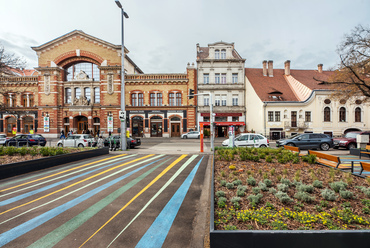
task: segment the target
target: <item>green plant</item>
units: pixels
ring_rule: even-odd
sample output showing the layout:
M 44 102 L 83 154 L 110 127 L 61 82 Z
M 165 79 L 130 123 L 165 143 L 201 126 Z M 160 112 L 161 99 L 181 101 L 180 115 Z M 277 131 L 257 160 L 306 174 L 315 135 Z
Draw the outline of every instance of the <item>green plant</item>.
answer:
M 238 184 L 237 190 L 244 191 L 244 193 L 247 189 L 247 186 L 239 185 Z
M 225 171 L 222 170 L 221 172 L 221 176 L 224 177 L 226 177 L 226 175 Z
M 224 197 L 226 195 L 224 191 L 218 191 L 217 190 L 216 195 L 219 199 L 219 197 Z
M 241 201 L 241 198 L 239 197 L 233 197 L 231 200 L 231 204 L 232 202 L 234 204 L 236 201 L 237 203 Z
M 274 175 L 276 170 L 274 169 L 276 168 L 272 168 L 270 171 L 270 175 L 273 176 Z M 267 161 L 267 158 L 266 159 Z
M 277 175 L 277 180 L 280 181 L 281 181 L 282 177 L 281 175 Z
M 235 188 L 234 187 L 234 184 L 232 183 L 226 183 L 226 188 L 231 189 Z
M 281 183 L 287 185 L 287 186 L 291 186 L 291 184 L 290 180 L 286 178 L 282 178 L 280 181 Z
M 273 162 L 272 156 L 268 155 L 267 157 L 266 155 L 265 161 L 269 163 Z M 272 173 L 271 175 L 273 175 Z
M 315 206 L 316 211 L 321 212 L 322 212 L 322 207 L 318 205 Z
M 258 186 L 260 189 L 260 190 L 264 191 L 268 191 L 268 189 L 266 185 L 266 184 L 261 181 L 262 182 L 259 182 Z
M 269 191 L 270 193 L 275 194 L 276 194 L 277 190 L 274 188 L 270 188 Z
M 229 226 L 231 225 L 226 225 L 225 228 L 225 230 L 237 230 L 237 227 L 233 225 Z
M 275 195 L 281 202 L 285 204 L 285 203 L 289 203 L 293 201 L 294 200 L 290 198 L 287 194 L 287 193 L 279 191 L 275 194 Z
M 344 199 L 352 199 L 353 197 L 353 193 L 351 191 L 345 190 L 340 190 L 339 195 Z
M 233 181 L 232 183 L 235 185 L 241 185 L 242 183 L 242 181 L 238 179 L 238 180 Z
M 344 208 L 351 208 L 351 204 L 349 202 L 345 202 L 340 205 Z
M 263 195 L 259 193 L 260 194 L 254 195 L 250 195 L 246 198 L 250 201 L 250 204 L 254 207 L 258 204 L 260 200 L 263 196 Z
M 239 190 L 237 190 L 236 194 L 238 197 L 242 197 L 245 196 L 245 191 Z
M 269 202 L 266 202 L 265 207 L 272 210 L 276 210 L 275 209 L 274 205 Z
M 295 198 L 305 202 L 311 202 L 315 200 L 315 197 L 311 196 L 309 193 L 301 191 L 297 192 L 294 196 Z
M 220 183 L 221 186 L 226 186 L 227 181 L 225 180 L 221 180 Z
M 261 189 L 258 187 L 254 187 L 253 186 L 252 191 L 254 194 L 258 194 L 259 193 Z
M 286 168 L 283 170 L 283 174 L 286 175 L 288 174 L 288 172 Z
M 345 190 L 347 188 L 347 184 L 342 181 L 339 181 L 331 183 L 329 185 L 334 191 L 338 193 L 341 190 Z
M 10 156 L 12 156 L 17 153 L 17 148 L 12 146 L 8 146 L 10 147 L 6 147 L 5 151 L 4 149 L 4 154 Z
M 278 186 L 277 187 L 278 191 L 280 191 L 285 192 L 289 190 L 289 186 L 285 184 L 281 183 L 276 185 Z
M 223 208 L 227 205 L 226 204 L 227 199 L 224 197 L 220 197 L 217 202 L 219 208 Z
M 318 180 L 316 180 L 313 182 L 313 186 L 317 188 L 322 188 L 323 186 L 323 182 Z
M 334 201 L 338 198 L 337 197 L 334 191 L 327 188 L 323 189 L 325 190 L 321 190 L 321 194 L 324 199 L 330 201 Z
M 298 186 L 297 189 L 299 192 L 305 192 L 312 193 L 314 191 L 314 187 L 311 185 L 302 184 Z
M 267 187 L 271 187 L 272 185 L 272 181 L 269 179 L 264 179 L 263 181 Z
M 323 207 L 328 207 L 329 206 L 329 202 L 327 201 L 320 201 L 320 206 Z
M 257 185 L 256 184 L 256 181 L 251 175 L 247 180 L 247 184 L 253 186 Z

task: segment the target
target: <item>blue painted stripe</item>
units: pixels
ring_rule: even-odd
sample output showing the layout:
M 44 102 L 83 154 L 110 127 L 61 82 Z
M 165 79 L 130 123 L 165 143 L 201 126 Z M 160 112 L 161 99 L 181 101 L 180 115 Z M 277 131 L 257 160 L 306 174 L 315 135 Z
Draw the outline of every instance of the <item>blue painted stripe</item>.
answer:
M 13 228 L 6 232 L 0 234 L 0 246 L 6 245 L 8 243 L 26 233 L 41 225 L 46 222 L 62 213 L 84 201 L 98 193 L 103 190 L 117 183 L 122 180 L 143 169 L 152 164 L 162 160 L 164 157 L 141 167 L 127 174 L 109 182 L 80 196 L 43 214 L 40 215 L 14 228 Z
M 36 194 L 50 189 L 65 183 L 76 179 L 92 173 L 99 170 L 121 163 L 126 160 L 131 158 L 127 158 L 111 164 L 92 170 L 76 176 L 66 179 L 50 185 L 44 187 L 33 191 L 28 192 L 6 200 L 2 201 L 0 201 L 0 206 L 4 206 L 6 205 L 20 200 Z
M 167 235 L 179 210 L 197 171 L 202 160 L 203 160 L 203 156 L 183 183 L 170 200 L 144 235 L 140 240 L 136 246 L 138 248 L 162 247 L 162 246 Z

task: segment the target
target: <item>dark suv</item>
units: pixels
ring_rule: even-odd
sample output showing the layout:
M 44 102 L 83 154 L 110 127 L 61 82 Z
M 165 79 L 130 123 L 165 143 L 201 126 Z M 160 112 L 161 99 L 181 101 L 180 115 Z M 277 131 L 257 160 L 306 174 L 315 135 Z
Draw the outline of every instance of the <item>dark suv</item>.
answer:
M 41 135 L 37 134 L 20 134 L 22 135 L 17 135 L 7 140 L 5 144 L 7 146 L 32 146 L 36 145 L 45 146 L 47 142 L 45 138 Z
M 298 134 L 286 139 L 283 139 L 276 141 L 276 146 L 278 147 L 286 145 L 290 146 L 294 146 L 298 147 L 302 149 L 320 149 L 326 151 L 333 147 L 333 139 L 329 136 L 325 134 L 315 133 L 305 133 L 303 134 Z
M 346 133 L 343 137 L 338 138 L 334 138 L 334 149 L 337 149 L 341 147 L 346 149 L 350 149 L 358 147 L 357 146 L 357 135 L 369 135 L 370 137 L 370 131 L 366 131 L 362 132 L 358 131 L 352 131 L 354 132 L 350 132 Z M 370 144 L 370 143 L 368 144 L 369 146 Z

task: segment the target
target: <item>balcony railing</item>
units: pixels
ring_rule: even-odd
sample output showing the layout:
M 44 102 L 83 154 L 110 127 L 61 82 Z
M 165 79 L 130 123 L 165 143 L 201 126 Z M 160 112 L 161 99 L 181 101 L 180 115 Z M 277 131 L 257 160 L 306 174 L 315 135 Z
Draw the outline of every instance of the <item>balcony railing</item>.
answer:
M 284 128 L 287 129 L 305 129 L 309 128 L 309 122 L 301 121 L 285 121 L 284 124 Z

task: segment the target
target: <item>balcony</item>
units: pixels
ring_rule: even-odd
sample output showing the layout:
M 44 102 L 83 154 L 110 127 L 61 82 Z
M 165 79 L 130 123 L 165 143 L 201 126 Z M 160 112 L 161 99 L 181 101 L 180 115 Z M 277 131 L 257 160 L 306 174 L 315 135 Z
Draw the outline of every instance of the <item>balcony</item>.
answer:
M 292 130 L 293 131 L 304 130 L 309 128 L 309 122 L 301 121 L 284 121 L 284 127 L 286 131 L 288 131 Z
M 243 106 L 213 106 L 213 112 L 216 113 L 216 112 L 219 113 L 244 113 L 245 111 L 245 107 Z M 209 106 L 198 106 L 198 112 L 209 112 L 210 108 Z
M 230 84 L 198 84 L 198 91 L 203 90 L 245 90 L 245 88 L 244 84 L 234 84 L 228 83 Z

